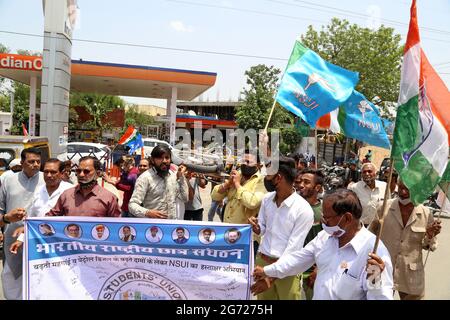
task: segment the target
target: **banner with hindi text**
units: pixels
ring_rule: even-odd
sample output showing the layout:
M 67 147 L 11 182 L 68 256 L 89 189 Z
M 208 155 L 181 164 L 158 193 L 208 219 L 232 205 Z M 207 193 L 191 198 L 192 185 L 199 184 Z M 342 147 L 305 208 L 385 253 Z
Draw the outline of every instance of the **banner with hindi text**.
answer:
M 172 220 L 126 218 L 58 217 L 43 217 L 26 219 L 24 251 L 24 299 L 34 300 L 51 299 L 147 300 L 187 300 L 250 299 L 251 272 L 253 268 L 253 257 L 250 226 L 208 222 L 195 222 Z

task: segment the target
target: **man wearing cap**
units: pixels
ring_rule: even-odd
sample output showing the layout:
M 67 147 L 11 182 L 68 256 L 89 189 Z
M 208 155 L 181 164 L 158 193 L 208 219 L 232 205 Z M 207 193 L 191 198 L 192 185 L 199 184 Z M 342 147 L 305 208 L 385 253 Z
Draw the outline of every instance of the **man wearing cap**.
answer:
M 150 235 L 148 237 L 149 242 L 154 243 L 156 243 L 160 241 L 161 239 L 159 235 L 157 234 L 158 232 L 158 227 L 154 226 L 153 225 L 150 229 Z
M 104 225 L 97 225 L 95 228 L 97 235 L 96 235 L 98 240 L 103 240 L 104 235 L 105 227 Z

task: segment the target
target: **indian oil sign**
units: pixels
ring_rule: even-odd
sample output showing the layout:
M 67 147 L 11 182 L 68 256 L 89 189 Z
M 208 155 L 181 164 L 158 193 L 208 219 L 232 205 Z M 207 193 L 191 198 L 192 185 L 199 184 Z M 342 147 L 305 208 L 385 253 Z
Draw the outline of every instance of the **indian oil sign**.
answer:
M 42 57 L 38 56 L 29 56 L 13 54 L 4 54 L 0 53 L 0 68 L 12 69 L 16 69 L 36 71 L 42 71 Z

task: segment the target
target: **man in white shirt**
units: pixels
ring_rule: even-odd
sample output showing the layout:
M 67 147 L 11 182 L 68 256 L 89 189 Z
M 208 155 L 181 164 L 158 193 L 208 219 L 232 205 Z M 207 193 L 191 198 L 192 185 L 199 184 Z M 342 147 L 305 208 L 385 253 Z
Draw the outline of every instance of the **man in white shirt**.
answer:
M 307 201 L 297 194 L 293 186 L 296 175 L 295 162 L 292 158 L 280 157 L 278 164 L 278 172 L 271 175 L 267 175 L 264 180 L 264 185 L 269 193 L 263 198 L 260 210 L 257 218 L 253 217 L 249 218 L 249 222 L 252 226 L 254 232 L 262 237 L 255 263 L 259 266 L 267 266 L 273 264 L 280 257 L 295 251 L 299 248 L 303 247 L 304 241 L 313 224 L 314 218 L 313 210 Z M 258 300 L 300 300 L 300 294 L 299 278 L 293 275 L 289 277 L 275 281 L 272 287 L 265 292 L 258 295 Z
M 377 169 L 373 163 L 364 163 L 361 169 L 362 176 L 362 180 L 348 187 L 348 188 L 356 193 L 361 203 L 362 207 L 362 212 L 361 221 L 366 228 L 371 223 L 375 216 L 380 201 L 384 199 L 384 196 L 386 188 L 386 182 L 376 180 L 376 175 Z
M 273 282 L 272 278 L 282 278 L 303 272 L 316 263 L 318 268 L 318 272 L 314 287 L 314 300 L 350 300 L 393 299 L 393 271 L 391 259 L 385 245 L 380 240 L 377 253 L 372 255 L 375 240 L 375 236 L 364 227 L 360 221 L 362 210 L 360 202 L 354 192 L 344 189 L 339 189 L 335 192 L 324 197 L 323 204 L 323 213 L 322 222 L 324 230 L 319 233 L 316 238 L 303 248 L 285 254 L 275 263 L 264 268 L 257 266 L 253 274 L 257 281 L 252 287 L 252 292 L 256 294 L 266 290 Z
M 54 207 L 60 195 L 67 189 L 74 187 L 74 185 L 68 182 L 63 181 L 62 179 L 65 169 L 65 165 L 63 161 L 53 158 L 47 160 L 43 168 L 45 185 L 38 188 L 34 194 L 32 202 L 27 211 L 27 215 L 31 217 L 42 217 Z

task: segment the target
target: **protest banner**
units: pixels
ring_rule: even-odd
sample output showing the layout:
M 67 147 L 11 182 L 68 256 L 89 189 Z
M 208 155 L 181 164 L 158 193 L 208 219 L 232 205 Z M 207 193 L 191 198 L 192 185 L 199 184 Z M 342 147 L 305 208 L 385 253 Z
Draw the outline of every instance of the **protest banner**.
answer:
M 253 270 L 253 257 L 250 226 L 220 223 L 149 219 L 73 217 L 45 217 L 26 219 L 24 251 L 24 299 L 34 300 L 47 299 L 148 300 L 185 300 L 250 299 L 251 270 Z

